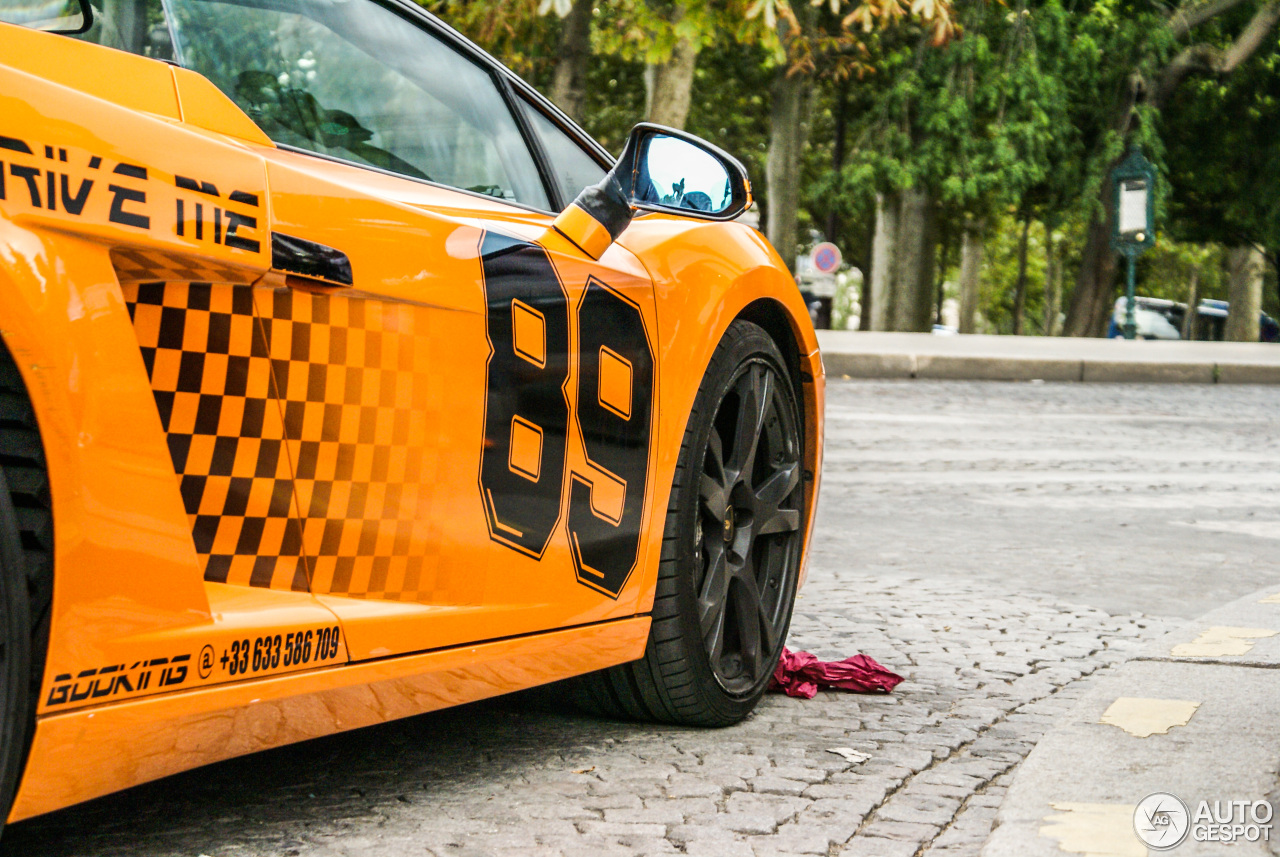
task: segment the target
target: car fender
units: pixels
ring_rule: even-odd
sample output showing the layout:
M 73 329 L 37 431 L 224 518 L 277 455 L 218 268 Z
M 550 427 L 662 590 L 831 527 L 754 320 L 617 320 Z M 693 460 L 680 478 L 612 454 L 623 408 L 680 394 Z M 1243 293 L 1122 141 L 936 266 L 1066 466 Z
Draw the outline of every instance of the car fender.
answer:
M 636 255 L 652 277 L 657 298 L 660 366 L 659 444 L 662 456 L 657 468 L 666 490 L 660 491 L 653 521 L 661 525 L 680 447 L 699 386 L 721 337 L 734 320 L 743 317 L 762 323 L 776 339 L 789 332 L 792 342 L 777 343 L 789 361 L 793 356 L 801 394 L 805 436 L 806 518 L 804 525 L 805 558 L 813 527 L 820 480 L 825 378 L 816 335 L 806 306 L 783 261 L 761 233 L 738 222 L 712 223 L 653 213 L 635 219 L 617 242 Z M 651 609 L 658 571 L 654 566 L 641 589 L 640 613 Z

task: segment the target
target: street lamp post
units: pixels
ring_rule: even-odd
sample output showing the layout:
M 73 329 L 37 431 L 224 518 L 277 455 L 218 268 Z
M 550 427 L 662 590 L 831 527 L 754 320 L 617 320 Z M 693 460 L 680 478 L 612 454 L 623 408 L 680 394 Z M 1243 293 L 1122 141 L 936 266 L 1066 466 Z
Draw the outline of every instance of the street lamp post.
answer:
M 1123 331 L 1126 339 L 1134 339 L 1136 335 L 1135 302 L 1135 272 L 1136 258 L 1154 245 L 1154 205 L 1156 173 L 1154 167 L 1143 155 L 1140 149 L 1135 145 L 1126 157 L 1112 172 L 1114 223 L 1111 240 L 1112 249 L 1126 257 L 1127 263 L 1126 313 Z

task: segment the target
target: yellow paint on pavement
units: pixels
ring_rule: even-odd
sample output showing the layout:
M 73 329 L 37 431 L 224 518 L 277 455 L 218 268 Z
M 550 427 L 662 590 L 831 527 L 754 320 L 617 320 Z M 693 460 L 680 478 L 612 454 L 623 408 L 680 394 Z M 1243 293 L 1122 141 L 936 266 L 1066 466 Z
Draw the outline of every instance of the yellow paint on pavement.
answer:
M 1197 701 L 1122 697 L 1115 700 L 1101 717 L 1100 723 L 1115 726 L 1136 737 L 1145 738 L 1155 734 L 1167 734 L 1171 728 L 1186 725 L 1201 703 Z
M 1046 816 L 1039 831 L 1041 836 L 1058 840 L 1060 850 L 1092 857 L 1147 857 L 1147 848 L 1138 838 L 1133 829 L 1134 805 L 1123 805 L 1064 802 L 1050 804 L 1057 814 Z
M 1223 627 L 1211 627 L 1204 631 L 1193 642 L 1176 645 L 1172 648 L 1171 654 L 1176 657 L 1212 657 L 1244 655 L 1251 650 L 1256 639 L 1275 636 L 1278 631 L 1266 629 Z
M 1261 599 L 1258 603 L 1263 604 L 1280 604 L 1280 593 L 1275 593 Z

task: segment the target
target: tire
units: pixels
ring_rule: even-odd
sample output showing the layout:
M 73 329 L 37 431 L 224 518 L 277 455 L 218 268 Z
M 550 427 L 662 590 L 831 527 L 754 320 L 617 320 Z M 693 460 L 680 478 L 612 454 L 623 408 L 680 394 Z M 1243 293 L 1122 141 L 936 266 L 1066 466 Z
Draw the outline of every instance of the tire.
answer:
M 577 706 L 603 716 L 717 727 L 738 723 L 752 711 L 767 688 L 789 627 L 799 573 L 803 518 L 803 428 L 794 384 L 774 340 L 760 326 L 738 319 L 728 329 L 718 345 L 697 394 L 681 446 L 668 508 L 649 640 L 643 659 L 572 680 L 568 687 Z
M 52 522 L 44 455 L 34 414 L 18 371 L 6 348 L 0 342 L 0 648 L 0 814 L 0 828 L 8 814 L 30 746 L 47 645 L 52 585 Z

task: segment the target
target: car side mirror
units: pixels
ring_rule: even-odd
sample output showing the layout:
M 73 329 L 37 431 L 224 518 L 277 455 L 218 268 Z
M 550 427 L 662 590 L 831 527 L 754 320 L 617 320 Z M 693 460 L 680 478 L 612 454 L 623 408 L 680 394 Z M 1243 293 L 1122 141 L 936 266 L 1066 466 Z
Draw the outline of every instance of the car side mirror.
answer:
M 60 3 L 35 0 L 9 0 L 0 4 L 0 22 L 7 23 L 56 34 L 73 35 L 86 32 L 93 24 L 93 11 L 88 0 L 66 0 Z
M 636 209 L 676 214 L 701 219 L 721 221 L 734 219 L 749 207 L 752 201 L 749 178 L 741 163 L 719 148 L 685 132 L 649 123 L 634 126 L 619 161 L 600 183 L 584 190 L 556 219 L 554 228 L 594 259 L 598 259 L 628 225 Z
M 614 170 L 631 204 L 638 209 L 672 213 L 710 220 L 730 220 L 740 215 L 752 202 L 749 180 L 745 169 L 739 161 L 717 147 L 685 132 L 643 122 L 632 130 L 623 154 Z

